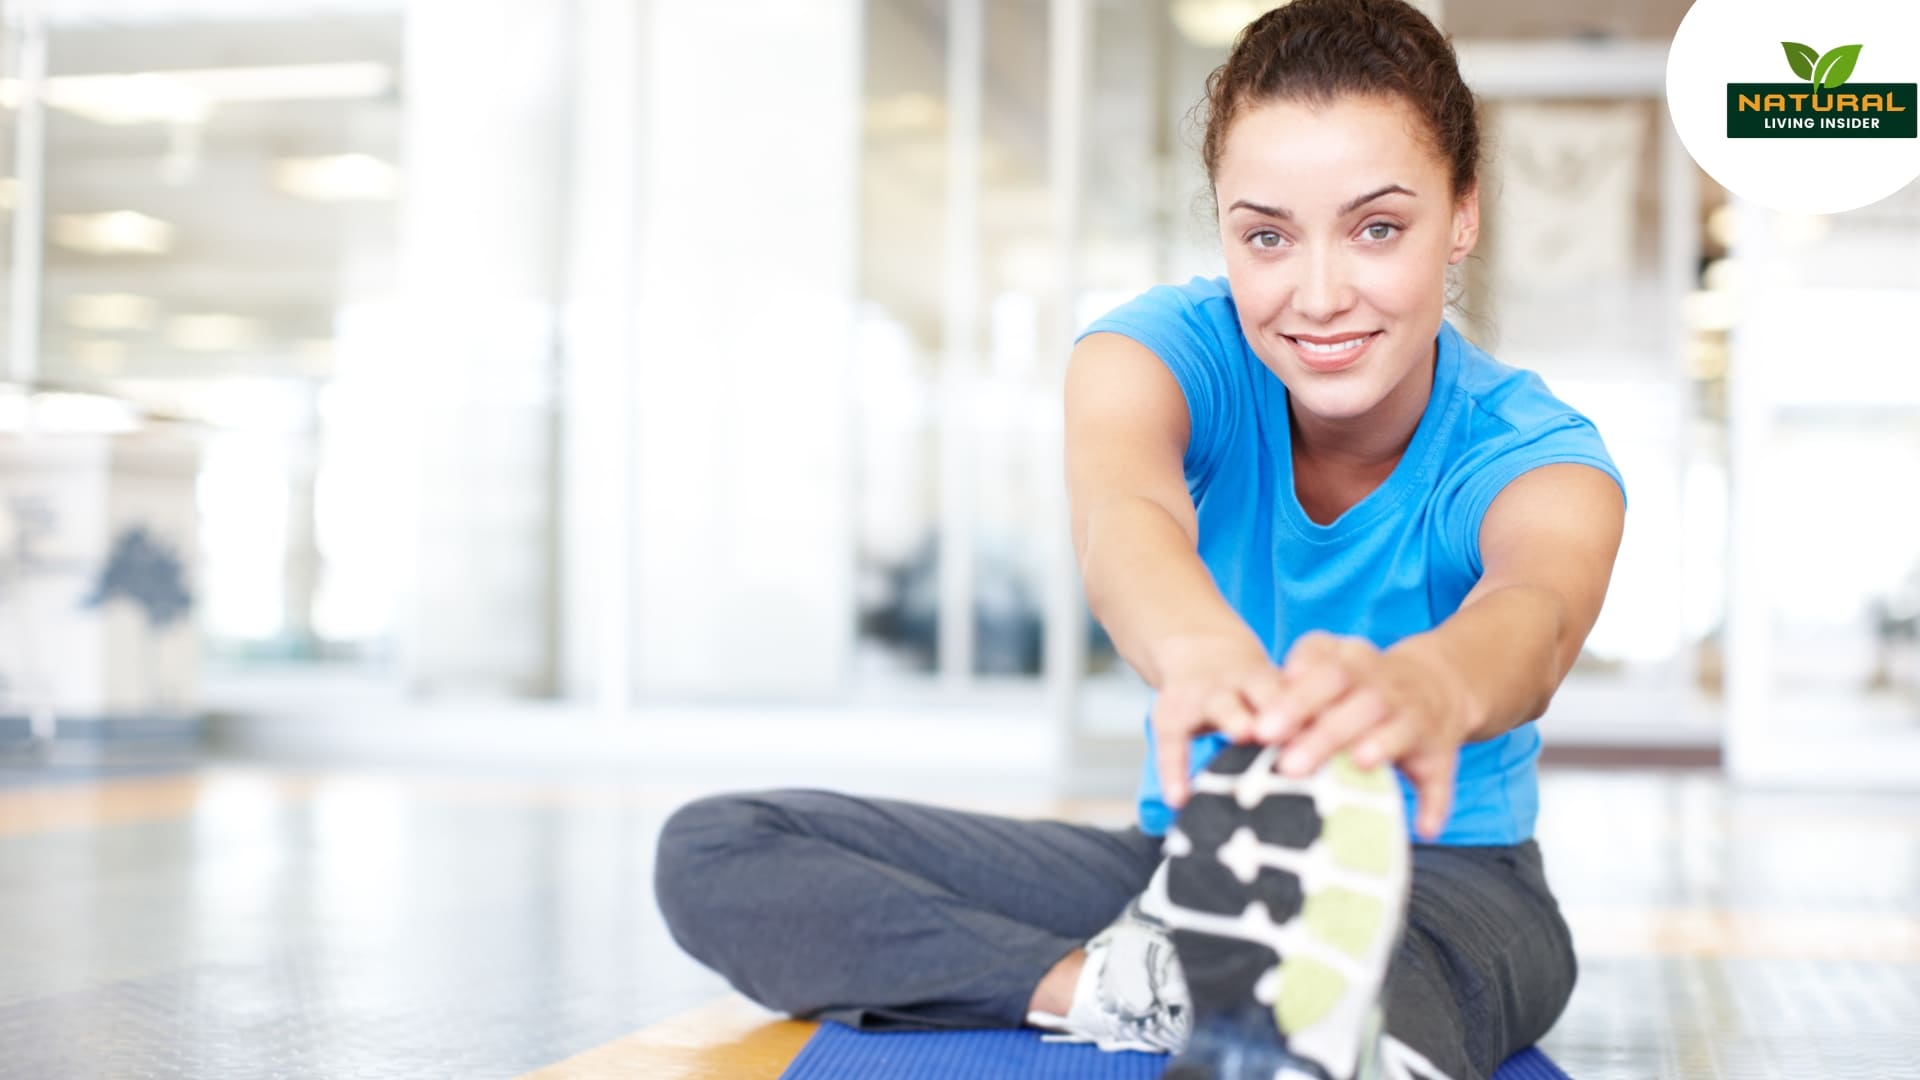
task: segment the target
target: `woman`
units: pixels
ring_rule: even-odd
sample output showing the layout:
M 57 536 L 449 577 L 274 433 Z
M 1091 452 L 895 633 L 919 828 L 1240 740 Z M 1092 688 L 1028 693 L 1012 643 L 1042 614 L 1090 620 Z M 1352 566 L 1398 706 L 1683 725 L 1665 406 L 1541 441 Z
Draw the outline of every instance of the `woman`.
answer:
M 1121 653 L 1155 690 L 1136 827 L 1118 830 L 1018 821 L 812 791 L 706 799 L 680 811 L 663 832 L 656 879 L 662 907 L 680 944 L 767 1006 L 869 1028 L 1040 1025 L 1104 1047 L 1183 1051 L 1169 1077 L 1409 1075 L 1481 1078 L 1552 1026 L 1572 992 L 1576 960 L 1535 845 L 1537 719 L 1574 661 L 1603 601 L 1624 520 L 1624 491 L 1596 431 L 1533 376 L 1496 363 L 1443 320 L 1446 276 L 1477 241 L 1479 144 L 1475 104 L 1443 36 L 1402 0 L 1295 0 L 1248 25 L 1209 82 L 1205 158 L 1228 276 L 1152 290 L 1089 327 L 1074 347 L 1067 378 L 1067 467 L 1074 538 L 1090 605 Z

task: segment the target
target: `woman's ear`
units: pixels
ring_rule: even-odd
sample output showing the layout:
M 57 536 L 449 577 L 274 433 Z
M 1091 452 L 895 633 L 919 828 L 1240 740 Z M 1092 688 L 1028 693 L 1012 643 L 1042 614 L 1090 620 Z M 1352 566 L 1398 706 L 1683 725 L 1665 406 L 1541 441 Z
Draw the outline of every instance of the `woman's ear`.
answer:
M 1480 217 L 1477 180 L 1457 199 L 1452 219 L 1453 229 L 1453 241 L 1448 260 L 1449 265 L 1457 265 L 1471 252 L 1477 241 Z

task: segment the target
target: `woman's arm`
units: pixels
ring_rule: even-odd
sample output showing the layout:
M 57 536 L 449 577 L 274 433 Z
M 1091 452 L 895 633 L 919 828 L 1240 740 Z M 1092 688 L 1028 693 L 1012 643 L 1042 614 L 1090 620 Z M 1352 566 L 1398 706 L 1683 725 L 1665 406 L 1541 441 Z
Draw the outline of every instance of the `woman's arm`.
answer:
M 1496 497 L 1484 517 L 1479 538 L 1484 574 L 1454 615 L 1433 630 L 1404 639 L 1389 650 L 1425 658 L 1459 677 L 1456 723 L 1464 727 L 1463 743 L 1489 740 L 1541 715 L 1573 665 L 1601 610 L 1624 527 L 1624 502 L 1616 481 L 1593 467 L 1554 463 L 1521 475 Z
M 1394 761 L 1419 790 L 1419 833 L 1437 837 L 1450 808 L 1458 750 L 1465 743 L 1492 738 L 1541 715 L 1577 656 L 1600 611 L 1622 533 L 1625 506 L 1618 485 L 1603 472 L 1580 464 L 1552 464 L 1527 472 L 1504 488 L 1483 517 L 1480 535 L 1483 575 L 1454 614 L 1433 630 L 1410 636 L 1382 652 L 1363 639 L 1319 633 L 1303 635 L 1288 654 L 1286 690 L 1261 714 L 1256 733 L 1262 742 L 1289 742 L 1280 767 L 1290 775 L 1307 775 L 1338 750 L 1350 748 L 1357 765 Z
M 1120 334 L 1091 334 L 1075 347 L 1069 361 L 1065 394 L 1065 454 L 1073 543 L 1090 607 L 1123 657 L 1156 689 L 1164 666 L 1163 647 L 1171 639 L 1253 636 L 1215 587 L 1197 552 L 1197 518 L 1181 468 L 1189 437 L 1189 420 L 1181 390 L 1166 367 L 1144 346 Z
M 1158 692 L 1152 718 L 1162 790 L 1170 807 L 1181 807 L 1186 797 L 1188 743 L 1200 731 L 1219 730 L 1238 740 L 1250 736 L 1254 714 L 1280 693 L 1280 671 L 1259 639 L 1221 594 L 1197 552 L 1198 522 L 1182 468 L 1191 428 L 1185 398 L 1171 372 L 1149 349 L 1122 334 L 1090 334 L 1073 349 L 1066 380 L 1065 454 L 1073 539 L 1089 606 L 1123 657 Z

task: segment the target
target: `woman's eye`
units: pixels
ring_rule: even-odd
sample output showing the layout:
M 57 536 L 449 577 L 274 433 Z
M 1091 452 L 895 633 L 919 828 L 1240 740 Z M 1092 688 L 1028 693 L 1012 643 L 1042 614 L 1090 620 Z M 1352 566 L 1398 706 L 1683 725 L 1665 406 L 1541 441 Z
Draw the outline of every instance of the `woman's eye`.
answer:
M 1249 241 L 1255 248 L 1263 250 L 1273 250 L 1278 247 L 1279 234 L 1271 231 L 1260 231 L 1250 236 Z M 1270 244 L 1262 242 L 1263 238 L 1269 238 L 1276 242 Z
M 1391 223 L 1378 222 L 1367 225 L 1365 230 L 1370 239 L 1378 241 L 1384 241 L 1390 239 L 1394 233 L 1398 232 L 1400 227 Z M 1392 230 L 1384 234 L 1378 233 L 1374 230 Z

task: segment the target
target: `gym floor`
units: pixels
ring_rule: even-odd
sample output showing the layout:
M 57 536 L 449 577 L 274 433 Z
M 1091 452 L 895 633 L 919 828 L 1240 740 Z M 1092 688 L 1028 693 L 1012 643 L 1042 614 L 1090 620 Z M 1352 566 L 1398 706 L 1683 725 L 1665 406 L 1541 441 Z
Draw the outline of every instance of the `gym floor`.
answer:
M 564 778 L 413 771 L 315 771 L 215 762 L 133 776 L 0 767 L 0 1076 L 42 1079 L 118 1077 L 708 1076 L 774 1079 L 809 1029 L 759 1014 L 672 945 L 650 897 L 652 843 L 665 816 L 688 798 L 732 786 L 726 778 Z M 1713 772 L 1545 770 L 1539 839 L 1583 956 L 1580 985 L 1566 1015 L 1542 1046 L 1576 1079 L 1915 1076 L 1920 1051 L 1920 798 L 1734 791 Z M 912 798 L 998 812 L 1120 824 L 1130 813 L 1125 801 L 1051 801 L 1005 794 L 985 797 L 915 783 Z

